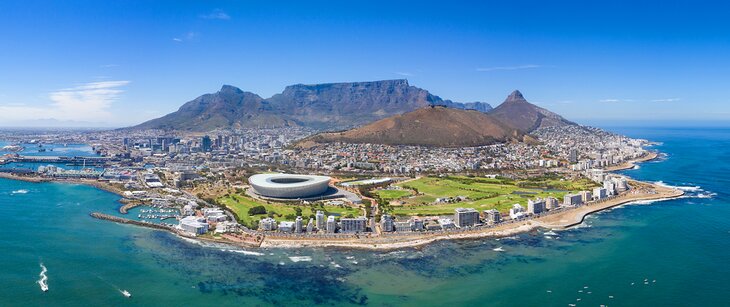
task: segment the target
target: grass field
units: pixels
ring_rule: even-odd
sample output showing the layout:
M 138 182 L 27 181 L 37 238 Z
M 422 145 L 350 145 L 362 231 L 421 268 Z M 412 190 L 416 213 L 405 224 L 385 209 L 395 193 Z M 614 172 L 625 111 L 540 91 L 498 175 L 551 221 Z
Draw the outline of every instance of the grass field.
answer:
M 521 181 L 517 181 L 506 179 L 499 179 L 463 177 L 425 177 L 398 185 L 402 187 L 413 190 L 416 195 L 411 197 L 401 195 L 400 200 L 406 203 L 402 205 L 396 205 L 389 208 L 390 213 L 397 215 L 413 215 L 428 216 L 453 214 L 455 208 L 462 207 L 474 208 L 480 211 L 491 209 L 496 209 L 503 213 L 508 211 L 511 206 L 516 203 L 526 205 L 528 199 L 543 198 L 550 196 L 555 197 L 561 200 L 565 194 L 591 189 L 598 185 L 587 179 L 569 181 L 547 177 Z M 462 196 L 468 197 L 468 201 L 457 203 L 432 204 L 436 198 Z
M 379 196 L 384 202 L 389 202 L 389 201 L 412 195 L 412 194 L 411 190 L 407 190 L 403 189 L 405 190 L 377 190 L 376 192 Z
M 297 206 L 302 209 L 302 216 L 306 221 L 319 210 L 324 211 L 325 215 L 346 216 L 351 214 L 356 217 L 362 215 L 362 210 L 358 208 L 343 206 L 325 206 L 320 204 L 314 205 L 285 204 L 277 203 L 268 203 L 254 199 L 250 197 L 237 194 L 229 194 L 231 195 L 219 197 L 217 201 L 227 207 L 237 215 L 241 223 L 250 228 L 261 219 L 268 216 L 268 213 L 275 212 L 273 218 L 278 221 L 289 220 L 293 221 L 293 218 L 288 219 L 287 216 L 295 215 Z M 267 214 L 261 214 L 252 216 L 248 214 L 249 209 L 256 206 L 265 206 Z

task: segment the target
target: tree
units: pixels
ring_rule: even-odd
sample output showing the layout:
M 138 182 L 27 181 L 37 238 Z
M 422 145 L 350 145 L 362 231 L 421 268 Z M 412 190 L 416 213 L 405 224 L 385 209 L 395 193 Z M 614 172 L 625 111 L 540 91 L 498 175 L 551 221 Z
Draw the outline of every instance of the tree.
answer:
M 301 216 L 302 214 L 302 209 L 298 207 L 295 207 L 295 212 L 296 216 Z
M 250 208 L 248 211 L 248 214 L 251 215 L 266 214 L 267 212 L 266 208 L 263 206 L 261 205 Z

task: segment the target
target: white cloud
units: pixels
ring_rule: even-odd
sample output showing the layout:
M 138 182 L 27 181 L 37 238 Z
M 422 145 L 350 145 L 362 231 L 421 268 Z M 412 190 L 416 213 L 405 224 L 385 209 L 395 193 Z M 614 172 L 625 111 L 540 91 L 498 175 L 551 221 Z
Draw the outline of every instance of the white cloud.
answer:
M 620 102 L 623 100 L 617 99 L 602 99 L 600 100 L 599 101 L 599 102 L 610 103 Z
M 511 66 L 499 66 L 495 67 L 477 68 L 476 70 L 481 72 L 500 71 L 510 71 L 515 70 L 532 69 L 546 67 L 542 65 L 528 64 L 527 65 Z
M 83 84 L 72 88 L 62 89 L 49 93 L 50 104 L 43 106 L 38 106 L 11 104 L 0 105 L 0 120 L 9 121 L 16 121 L 46 119 L 52 119 L 69 121 L 107 121 L 113 118 L 109 110 L 112 104 L 125 91 L 121 88 L 131 83 L 128 81 L 101 81 Z
M 181 43 L 186 41 L 190 41 L 195 39 L 200 35 L 196 32 L 194 32 L 190 31 L 192 32 L 187 32 L 184 36 L 178 37 L 173 38 L 172 40 L 176 42 Z
M 674 102 L 682 100 L 679 98 L 667 98 L 665 99 L 658 99 L 650 100 L 653 102 Z
M 227 13 L 220 9 L 216 9 L 211 12 L 212 13 L 200 15 L 200 18 L 207 19 L 228 20 L 232 19 L 231 18 Z
M 407 77 L 411 76 L 415 76 L 414 75 L 413 73 L 405 72 L 394 72 L 394 74 Z

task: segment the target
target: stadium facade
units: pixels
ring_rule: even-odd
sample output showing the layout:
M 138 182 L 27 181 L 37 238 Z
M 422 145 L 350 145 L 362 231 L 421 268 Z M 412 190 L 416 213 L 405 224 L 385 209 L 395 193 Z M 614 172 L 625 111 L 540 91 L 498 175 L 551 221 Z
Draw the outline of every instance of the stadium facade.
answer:
M 262 196 L 274 198 L 288 198 L 292 199 L 312 197 L 317 195 L 324 194 L 329 188 L 330 177 L 326 176 L 291 174 L 285 174 L 279 173 L 277 174 L 259 174 L 251 176 L 248 180 L 250 185 L 252 186 L 256 193 Z

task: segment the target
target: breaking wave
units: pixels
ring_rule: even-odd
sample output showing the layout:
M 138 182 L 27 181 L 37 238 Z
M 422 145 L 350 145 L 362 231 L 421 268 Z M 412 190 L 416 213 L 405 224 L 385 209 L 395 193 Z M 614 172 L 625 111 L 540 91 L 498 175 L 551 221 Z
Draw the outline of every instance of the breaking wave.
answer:
M 660 186 L 670 188 L 678 189 L 687 192 L 695 192 L 702 191 L 702 188 L 699 186 L 674 186 L 667 184 L 662 181 L 656 181 L 654 183 Z

